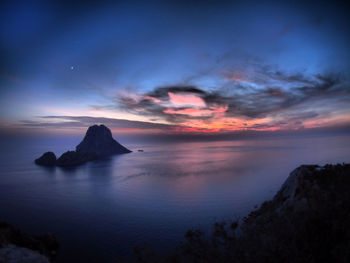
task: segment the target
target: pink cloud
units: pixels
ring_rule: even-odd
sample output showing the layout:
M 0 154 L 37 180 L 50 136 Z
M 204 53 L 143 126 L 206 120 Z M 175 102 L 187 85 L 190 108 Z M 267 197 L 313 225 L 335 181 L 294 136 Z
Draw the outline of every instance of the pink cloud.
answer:
M 206 107 L 206 104 L 203 99 L 199 97 L 192 94 L 177 94 L 170 92 L 168 92 L 168 95 L 172 104 L 177 107 L 187 106 L 202 107 Z

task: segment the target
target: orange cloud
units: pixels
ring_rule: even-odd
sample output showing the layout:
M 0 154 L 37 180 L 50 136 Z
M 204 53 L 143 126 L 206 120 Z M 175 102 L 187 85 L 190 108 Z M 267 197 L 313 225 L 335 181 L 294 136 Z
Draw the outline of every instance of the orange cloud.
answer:
M 190 120 L 184 123 L 176 129 L 177 132 L 192 133 L 190 132 L 201 133 L 210 133 L 227 132 L 247 130 L 266 131 L 271 131 L 280 130 L 282 127 L 268 125 L 272 120 L 265 118 L 257 120 L 244 120 L 236 118 L 224 117 L 219 116 L 219 117 L 215 116 L 212 120 L 200 120 L 202 119 L 194 120 Z

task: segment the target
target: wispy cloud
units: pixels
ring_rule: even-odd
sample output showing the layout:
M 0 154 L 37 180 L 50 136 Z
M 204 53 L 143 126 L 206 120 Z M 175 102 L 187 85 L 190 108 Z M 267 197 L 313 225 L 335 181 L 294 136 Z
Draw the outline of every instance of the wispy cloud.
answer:
M 302 127 L 305 120 L 313 119 L 325 114 L 324 108 L 320 107 L 316 109 L 312 108 L 315 103 L 323 103 L 329 108 L 337 108 L 340 103 L 350 102 L 350 90 L 347 83 L 338 76 L 328 75 L 318 75 L 306 76 L 302 74 L 286 74 L 279 71 L 274 71 L 268 67 L 260 67 L 258 73 L 251 73 L 238 77 L 221 76 L 231 83 L 208 91 L 195 86 L 172 86 L 158 87 L 147 93 L 136 94 L 132 93 L 120 95 L 116 98 L 117 106 L 124 110 L 135 114 L 154 117 L 172 124 L 199 124 L 198 121 L 202 121 L 203 127 L 216 122 L 223 122 L 229 119 L 241 122 L 241 128 L 249 129 L 261 129 L 274 127 L 281 128 Z M 250 120 L 255 123 L 247 124 Z
M 158 123 L 135 121 L 100 117 L 78 116 L 40 116 L 38 121 L 32 121 L 24 120 L 18 125 L 30 128 L 42 127 L 47 128 L 85 128 L 95 124 L 99 124 L 99 123 L 107 125 L 110 128 L 116 131 L 125 131 L 129 130 L 138 131 L 150 130 L 157 131 L 170 131 L 175 129 L 175 127 L 171 125 Z

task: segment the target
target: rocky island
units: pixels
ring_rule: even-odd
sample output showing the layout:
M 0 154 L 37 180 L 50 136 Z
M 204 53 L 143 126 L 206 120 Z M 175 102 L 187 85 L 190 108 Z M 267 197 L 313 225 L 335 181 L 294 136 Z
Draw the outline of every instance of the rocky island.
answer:
M 119 154 L 130 153 L 131 151 L 123 146 L 113 139 L 110 129 L 103 125 L 94 125 L 89 127 L 84 138 L 80 144 L 76 146 L 76 151 L 68 151 L 64 153 L 57 159 L 55 154 L 52 152 L 46 152 L 40 157 L 35 160 L 36 165 L 49 166 L 59 166 L 63 167 L 74 166 L 79 165 L 91 161 L 109 156 Z

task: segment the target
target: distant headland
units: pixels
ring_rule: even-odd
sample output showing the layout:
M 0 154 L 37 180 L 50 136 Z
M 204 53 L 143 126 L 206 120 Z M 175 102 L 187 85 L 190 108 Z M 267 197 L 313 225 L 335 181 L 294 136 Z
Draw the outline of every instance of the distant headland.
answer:
M 104 125 L 94 125 L 89 127 L 86 133 L 84 138 L 76 147 L 76 151 L 68 151 L 64 153 L 57 159 L 55 154 L 52 152 L 46 152 L 40 157 L 35 160 L 36 165 L 49 166 L 59 166 L 64 167 L 80 165 L 87 162 L 99 159 L 104 157 L 113 155 L 120 154 L 130 153 L 131 151 L 123 146 L 114 139 L 113 140 L 112 134 L 109 128 Z

